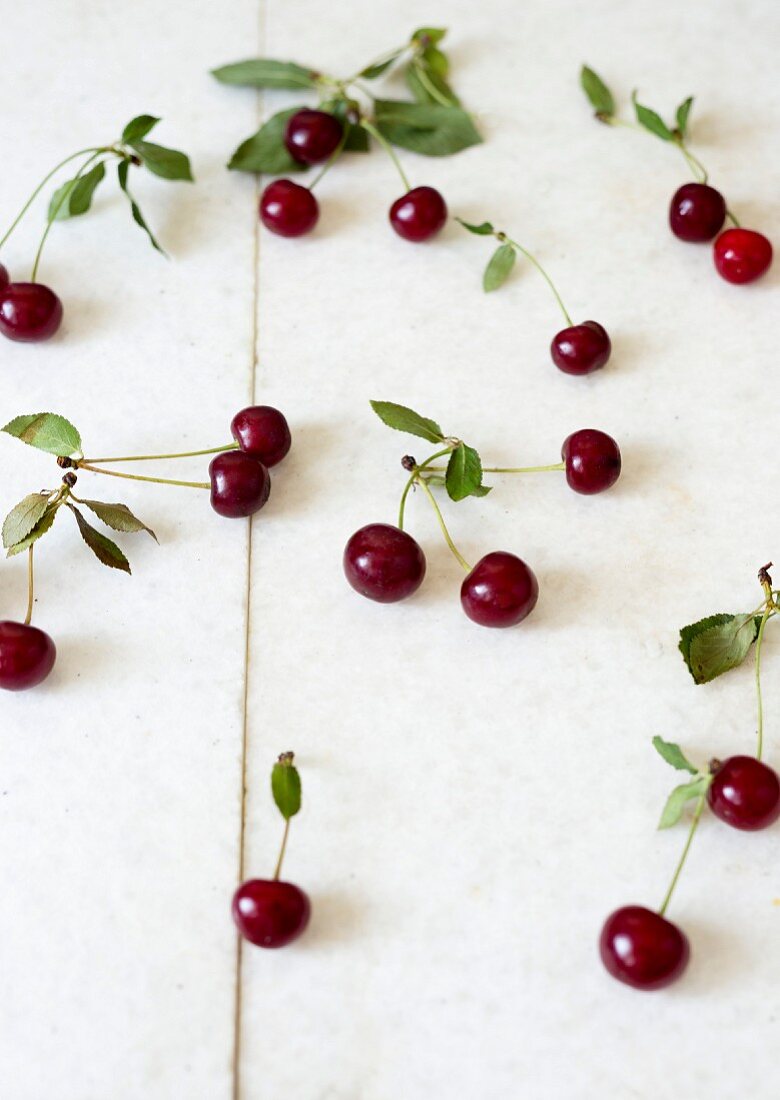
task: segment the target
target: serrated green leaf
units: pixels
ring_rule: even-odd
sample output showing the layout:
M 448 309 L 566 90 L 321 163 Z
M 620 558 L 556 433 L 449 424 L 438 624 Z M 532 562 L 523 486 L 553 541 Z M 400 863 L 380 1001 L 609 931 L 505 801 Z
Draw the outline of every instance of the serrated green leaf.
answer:
M 742 663 L 756 639 L 761 618 L 750 614 L 744 615 L 718 614 L 681 628 L 679 647 L 696 684 L 704 684 Z
M 712 779 L 708 776 L 703 776 L 688 783 L 675 787 L 669 796 L 662 812 L 658 827 L 662 829 L 669 828 L 678 822 L 688 802 L 693 799 L 702 796 L 706 791 Z
M 2 543 L 6 549 L 12 547 L 23 539 L 31 532 L 47 510 L 50 493 L 35 493 L 27 496 L 10 510 L 3 523 L 2 530 Z
M 652 741 L 654 747 L 661 757 L 675 769 L 687 771 L 692 774 L 697 775 L 699 770 L 687 759 L 677 743 L 667 742 L 659 736 L 655 736 Z
M 446 473 L 445 482 L 447 493 L 453 501 L 459 501 L 471 496 L 483 497 L 491 490 L 482 485 L 482 467 L 479 453 L 474 449 L 461 442 L 452 452 L 449 459 Z
M 137 225 L 146 233 L 152 246 L 163 255 L 167 256 L 164 249 L 160 246 L 150 228 L 146 222 L 138 205 L 128 189 L 127 183 L 127 179 L 129 168 L 128 162 L 123 160 L 118 164 L 118 176 L 120 187 L 127 197 L 131 207 L 132 216 Z
M 306 166 L 299 163 L 291 156 L 284 142 L 284 136 L 288 120 L 302 108 L 298 106 L 281 111 L 269 118 L 257 132 L 238 146 L 227 165 L 230 170 L 277 175 L 284 175 L 305 170 Z
M 637 120 L 643 127 L 663 140 L 668 141 L 674 141 L 674 135 L 657 112 L 638 103 L 636 99 L 636 93 L 632 93 L 632 100 L 636 114 Z
M 299 774 L 292 762 L 292 754 L 282 754 L 278 762 L 273 766 L 271 780 L 273 798 L 282 816 L 287 820 L 296 815 L 301 807 L 301 783 Z
M 266 59 L 251 59 L 226 65 L 212 70 L 212 75 L 222 83 L 234 85 L 269 88 L 296 89 L 315 87 L 317 74 L 311 70 L 295 63 Z
M 597 115 L 610 117 L 614 116 L 615 110 L 614 98 L 610 90 L 596 72 L 584 64 L 580 72 L 580 82 L 585 93 Z
M 364 68 L 359 74 L 360 77 L 370 80 L 375 79 L 382 75 L 391 67 L 404 50 L 397 50 L 390 55 Z
M 130 574 L 131 570 L 127 558 L 117 545 L 88 523 L 80 511 L 73 505 L 68 502 L 68 506 L 75 516 L 80 533 L 86 545 L 90 548 L 101 563 L 112 568 L 115 568 Z
M 693 97 L 689 97 L 677 108 L 676 115 L 677 127 L 682 138 L 686 136 L 688 120 L 693 103 Z
M 81 456 L 81 437 L 74 425 L 60 415 L 51 413 L 41 413 L 18 416 L 5 425 L 2 430 L 29 445 L 46 452 L 63 457 Z
M 22 539 L 8 549 L 7 554 L 9 558 L 25 551 L 35 542 L 49 531 L 52 526 L 58 510 L 59 510 L 59 505 L 51 503 L 31 531 Z
M 193 182 L 194 178 L 192 174 L 189 158 L 185 153 L 159 145 L 141 140 L 137 140 L 129 143 L 142 160 L 145 168 L 160 178 L 168 180 Z
M 421 416 L 413 410 L 405 406 L 391 402 L 371 400 L 370 404 L 373 410 L 386 425 L 393 429 L 420 437 L 434 443 L 440 443 L 444 441 L 445 437 L 439 425 L 432 420 Z
M 495 291 L 503 285 L 511 272 L 516 261 L 515 249 L 510 244 L 501 244 L 494 252 L 489 261 L 483 274 L 483 289 L 487 292 Z
M 393 144 L 430 157 L 450 155 L 481 142 L 481 138 L 470 116 L 459 107 L 390 100 L 375 100 L 375 124 L 384 137 Z
M 480 224 L 469 223 L 456 216 L 455 220 L 467 230 L 473 234 L 480 235 L 491 235 L 496 232 L 492 223 L 486 221 Z
M 85 499 L 81 499 L 81 504 L 85 505 L 107 525 L 118 532 L 131 533 L 145 531 L 157 542 L 157 537 L 154 531 L 135 516 L 127 506 L 121 503 L 110 503 Z
M 131 120 L 125 127 L 122 134 L 121 141 L 127 144 L 143 139 L 161 120 L 157 117 L 149 115 L 140 115 Z
M 89 210 L 94 192 L 105 175 L 104 163 L 100 162 L 84 175 L 69 180 L 54 192 L 50 201 L 48 212 L 48 221 L 64 220 L 70 217 L 82 215 Z
M 427 38 L 429 45 L 437 45 L 446 35 L 448 29 L 444 28 L 422 27 L 416 30 L 411 37 L 411 41 L 418 43 Z

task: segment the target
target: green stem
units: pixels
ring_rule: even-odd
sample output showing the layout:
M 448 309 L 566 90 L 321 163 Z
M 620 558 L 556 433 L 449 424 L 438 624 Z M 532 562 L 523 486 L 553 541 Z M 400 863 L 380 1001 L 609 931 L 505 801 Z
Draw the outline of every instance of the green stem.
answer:
M 96 473 L 119 478 L 151 483 L 162 484 L 203 489 L 211 489 L 210 482 L 197 482 L 174 479 L 160 478 L 129 474 L 116 471 L 111 471 L 95 467 L 80 461 L 77 465 L 79 469 L 86 470 Z
M 290 822 L 290 818 L 286 818 L 282 842 L 273 877 L 275 881 L 279 880 L 286 849 L 289 834 Z
M 61 208 L 70 195 L 70 191 L 65 191 L 60 197 L 54 208 L 48 216 L 47 224 L 39 244 L 34 261 L 30 282 L 35 283 L 44 246 L 53 225 Z M 103 150 L 99 150 L 90 155 L 77 172 L 74 179 L 79 179 L 92 162 L 100 156 Z
M 459 551 L 452 540 L 437 502 L 432 492 L 425 479 L 418 479 L 420 485 L 430 501 L 435 512 L 446 543 L 456 559 L 466 572 L 470 572 L 472 568 Z
M 93 464 L 173 459 L 192 457 L 214 454 L 237 449 L 240 445 L 234 441 L 224 446 L 187 452 L 134 456 L 127 456 L 92 458 L 85 458 L 80 461 L 81 466 L 86 463 Z
M 766 604 L 759 628 L 756 641 L 755 666 L 755 678 L 757 701 L 757 744 L 756 757 L 760 762 L 763 752 L 763 707 L 761 681 L 760 674 L 762 645 L 766 623 L 773 613 L 772 605 Z
M 708 175 L 702 163 L 690 151 L 681 139 L 676 142 L 686 162 L 699 182 L 707 184 Z
M 397 170 L 407 192 L 411 190 L 411 186 L 400 162 L 395 152 L 390 144 L 373 124 L 364 119 L 362 119 L 360 124 L 385 150 L 393 162 Z
M 567 310 L 559 293 L 552 280 L 546 271 L 535 257 L 521 245 L 504 234 L 500 233 L 495 236 L 500 241 L 504 241 L 521 253 L 534 265 L 546 281 L 552 292 L 569 327 L 573 326 L 573 321 Z
M 734 227 L 739 228 L 741 227 L 741 224 L 731 210 L 727 209 L 726 212 L 726 218 L 731 222 Z
M 24 621 L 25 626 L 31 623 L 33 609 L 34 595 L 34 576 L 33 557 L 34 543 L 28 547 L 28 599 L 26 615 Z
M 433 85 L 423 67 L 415 61 L 414 68 L 416 75 L 432 99 L 440 105 L 446 107 L 451 107 L 452 103 Z
M 312 181 L 308 185 L 308 189 L 312 191 L 338 159 L 344 151 L 344 147 L 349 133 L 350 124 L 345 121 L 342 136 L 337 147 L 321 168 Z
M 687 839 L 667 892 L 661 906 L 658 911 L 660 916 L 664 916 L 670 902 L 687 857 L 695 833 L 705 805 L 706 795 L 702 793 L 697 801 Z
M 431 456 L 420 465 L 415 467 L 408 480 L 403 491 L 399 508 L 399 518 L 398 525 L 399 529 L 404 530 L 404 525 L 405 505 L 410 490 L 417 480 L 420 472 L 429 468 L 431 463 L 437 459 L 451 453 L 453 447 L 449 447 L 438 452 Z
M 5 244 L 36 198 L 52 177 L 62 168 L 71 161 L 89 153 L 93 154 L 102 151 L 96 147 L 81 150 L 67 157 L 56 165 L 44 178 L 34 190 L 0 241 L 0 248 Z

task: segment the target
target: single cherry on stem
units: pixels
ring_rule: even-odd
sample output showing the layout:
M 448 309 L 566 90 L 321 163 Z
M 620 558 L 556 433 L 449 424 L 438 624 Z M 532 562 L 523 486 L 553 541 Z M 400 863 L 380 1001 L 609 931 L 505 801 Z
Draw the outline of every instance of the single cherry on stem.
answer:
M 565 373 L 576 375 L 589 374 L 603 367 L 609 359 L 611 352 L 611 341 L 604 327 L 597 322 L 591 320 L 565 328 L 556 334 L 551 344 L 551 356 L 556 366 Z
M 464 612 L 473 621 L 486 627 L 505 628 L 518 624 L 532 612 L 538 600 L 539 586 L 535 575 L 529 566 L 516 555 L 502 551 L 493 551 L 480 559 L 463 581 L 461 588 L 461 602 Z
M 272 232 L 280 236 L 292 238 L 304 235 L 313 229 L 319 219 L 319 208 L 316 198 L 310 189 L 287 179 L 278 179 L 269 184 L 262 193 L 259 208 L 260 220 Z
M 343 558 L 343 569 L 349 584 L 361 595 L 380 603 L 393 603 L 407 598 L 417 591 L 422 583 L 426 572 L 426 559 L 421 547 L 409 534 L 398 527 L 383 523 L 373 523 L 365 526 L 352 535 L 345 548 Z
M 0 621 L 0 688 L 13 691 L 25 690 L 40 684 L 51 672 L 56 660 L 56 648 L 51 636 L 31 624 L 34 596 L 33 545 L 28 546 L 28 591 L 27 612 L 24 622 Z
M 40 342 L 50 339 L 59 329 L 63 316 L 63 306 L 58 296 L 47 286 L 34 282 L 8 283 L 0 296 L 0 332 L 9 339 L 19 342 Z
M 722 228 L 727 215 L 726 203 L 722 194 L 710 185 L 699 182 L 690 182 L 681 186 L 672 197 L 669 210 L 669 222 L 671 230 L 675 236 L 684 241 L 697 243 L 712 240 Z
M 630 905 L 618 909 L 609 916 L 603 926 L 599 942 L 601 960 L 607 971 L 619 981 L 636 989 L 649 991 L 664 988 L 680 977 L 686 968 L 690 955 L 689 942 L 682 930 L 662 915 L 642 906 Z
M 602 492 L 614 485 L 620 476 L 622 465 L 620 450 L 616 441 L 606 433 L 596 429 L 580 429 L 567 437 L 563 444 L 561 453 L 564 460 L 567 483 L 576 492 L 586 495 L 591 495 Z
M 304 108 L 290 117 L 285 128 L 284 143 L 289 153 L 299 164 L 312 165 L 323 162 L 333 155 L 341 143 L 344 130 L 342 123 L 333 114 L 320 110 Z
M 739 227 L 727 229 L 718 236 L 714 244 L 713 255 L 716 269 L 723 279 L 733 284 L 746 284 L 759 279 L 770 267 L 773 256 L 773 250 L 770 241 L 762 234 L 756 231 Z
M 270 496 L 271 480 L 267 469 L 260 461 L 239 449 L 218 454 L 209 464 L 209 476 L 211 484 L 211 506 L 219 515 L 229 518 L 242 518 L 252 515 L 264 506 Z
M 438 233 L 447 221 L 447 207 L 444 199 L 440 192 L 429 186 L 419 186 L 408 191 L 394 202 L 390 208 L 389 217 L 392 227 L 399 236 L 406 240 L 417 243 L 427 241 Z
M 287 420 L 280 411 L 270 406 L 252 406 L 243 409 L 236 413 L 231 422 L 231 433 L 242 451 L 260 460 L 265 467 L 269 468 L 279 463 L 289 452 L 291 445 L 291 434 Z
M 719 819 L 734 828 L 746 831 L 757 831 L 771 826 L 780 816 L 780 780 L 774 770 L 754 757 L 743 755 L 735 755 L 722 762 L 714 760 L 711 766 L 713 777 L 707 793 L 707 800 L 711 810 Z

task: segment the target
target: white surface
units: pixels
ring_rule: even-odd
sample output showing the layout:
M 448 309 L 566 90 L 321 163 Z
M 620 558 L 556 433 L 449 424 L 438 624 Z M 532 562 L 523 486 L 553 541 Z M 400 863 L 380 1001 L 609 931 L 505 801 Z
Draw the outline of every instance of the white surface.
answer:
M 703 614 L 756 603 L 755 569 L 780 551 L 772 477 L 776 466 L 772 400 L 778 269 L 754 288 L 732 288 L 715 277 L 708 250 L 676 244 L 664 226 L 667 198 L 687 174 L 672 148 L 592 123 L 576 83 L 582 59 L 666 111 L 693 91 L 695 148 L 741 218 L 779 240 L 775 4 L 764 2 L 627 3 L 395 2 L 373 7 L 234 0 L 229 16 L 212 4 L 4 3 L 1 210 L 10 211 L 49 161 L 146 110 L 165 115 L 159 136 L 192 152 L 198 186 L 147 184 L 145 203 L 176 261 L 157 260 L 116 200 L 101 200 L 94 220 L 55 229 L 43 275 L 62 291 L 69 321 L 62 339 L 37 349 L 3 344 L 3 416 L 50 407 L 71 416 L 92 446 L 113 451 L 220 442 L 230 416 L 250 395 L 255 184 L 219 169 L 227 151 L 255 125 L 254 94 L 213 85 L 204 71 L 259 49 L 342 73 L 395 43 L 420 23 L 450 25 L 456 87 L 480 119 L 487 143 L 445 161 L 403 157 L 414 181 L 441 186 L 454 213 L 501 223 L 548 264 L 576 318 L 599 318 L 613 334 L 613 362 L 592 380 L 564 379 L 549 364 L 546 347 L 559 321 L 543 283 L 520 264 L 510 287 L 485 299 L 478 278 L 490 246 L 450 225 L 436 244 L 416 249 L 389 232 L 385 211 L 399 187 L 379 154 L 335 169 L 318 190 L 323 212 L 316 234 L 297 243 L 260 236 L 256 396 L 287 411 L 296 443 L 255 526 L 251 575 L 246 873 L 269 873 L 280 837 L 266 776 L 275 753 L 294 747 L 303 773 L 305 809 L 293 827 L 285 873 L 311 893 L 315 912 L 308 936 L 284 953 L 243 952 L 240 1100 L 379 1100 L 524 1096 L 532 1100 L 673 1100 L 684 1086 L 701 1096 L 775 1098 L 779 969 L 777 833 L 743 836 L 706 821 L 670 913 L 690 935 L 694 957 L 686 980 L 662 995 L 640 996 L 605 977 L 594 952 L 602 917 L 622 902 L 658 903 L 684 837 L 652 831 L 673 776 L 649 748 L 654 732 L 679 740 L 696 759 L 752 748 L 755 706 L 747 667 L 702 690 L 693 686 L 676 651 L 677 627 Z M 120 495 L 157 529 L 163 545 L 125 539 L 135 577 L 102 573 L 64 523 L 40 548 L 37 622 L 57 638 L 61 658 L 45 690 L 2 699 L 0 1091 L 11 1100 L 225 1099 L 233 1088 L 235 942 L 227 911 L 238 862 L 247 542 L 245 525 L 218 522 L 200 497 L 139 487 Z M 360 524 L 395 517 L 403 453 L 421 446 L 385 430 L 367 409 L 370 396 L 407 402 L 465 437 L 496 463 L 552 461 L 570 429 L 598 425 L 622 443 L 625 475 L 608 496 L 577 498 L 556 475 L 500 482 L 489 498 L 446 508 L 454 535 L 470 559 L 496 547 L 517 551 L 537 569 L 542 593 L 535 616 L 514 632 L 479 631 L 458 609 L 459 575 L 421 498 L 410 501 L 409 525 L 429 554 L 429 579 L 413 602 L 381 608 L 350 593 L 339 571 L 342 545 Z M 4 509 L 49 476 L 48 462 L 10 440 L 2 444 Z M 778 642 L 766 640 L 769 760 L 778 761 Z M 19 614 L 25 569 L 17 559 L 0 572 L 3 613 Z M 9 264 L 27 263 L 22 238 L 7 251 Z

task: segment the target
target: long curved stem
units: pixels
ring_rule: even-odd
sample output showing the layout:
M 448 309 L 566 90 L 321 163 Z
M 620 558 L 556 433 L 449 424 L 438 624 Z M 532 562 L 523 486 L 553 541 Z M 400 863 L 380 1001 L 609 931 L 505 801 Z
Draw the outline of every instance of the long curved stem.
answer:
M 406 500 L 411 489 L 418 479 L 419 473 L 430 468 L 430 464 L 439 458 L 451 453 L 452 448 L 448 447 L 435 453 L 426 460 L 420 465 L 415 467 L 404 488 L 401 499 L 399 509 L 399 518 L 398 523 L 399 529 L 404 530 L 404 521 Z
M 437 517 L 442 532 L 449 549 L 466 572 L 470 572 L 472 567 L 460 553 L 451 537 L 437 502 L 425 479 L 418 479 L 420 485 L 428 497 Z
M 338 145 L 334 151 L 324 164 L 311 182 L 307 185 L 310 192 L 314 190 L 315 186 L 320 182 L 325 175 L 336 162 L 343 152 L 349 132 L 350 123 L 346 122 L 343 125 L 343 132 Z
M 80 461 L 80 465 L 120 462 L 128 462 L 185 458 L 221 453 L 230 450 L 235 450 L 240 446 L 237 442 L 233 441 L 225 446 L 193 451 L 151 455 L 106 457 L 96 458 L 86 458 Z
M 517 242 L 508 237 L 504 234 L 497 234 L 498 240 L 503 240 L 525 256 L 536 268 L 546 281 L 554 296 L 565 319 L 569 327 L 573 326 L 573 322 L 554 283 L 546 271 L 535 257 L 527 250 Z
M 658 911 L 660 916 L 664 916 L 669 904 L 688 855 L 694 835 L 698 826 L 704 807 L 706 796 L 703 794 L 698 797 L 687 839 L 670 884 L 661 906 Z
M 373 124 L 364 119 L 362 119 L 360 124 L 384 149 L 390 157 L 396 168 L 407 192 L 411 190 L 411 185 L 395 152 L 390 144 Z
M 682 140 L 678 140 L 677 145 L 691 170 L 699 182 L 703 183 L 707 183 L 708 175 L 706 170 L 701 162 L 689 150 Z
M 184 487 L 190 487 L 202 489 L 211 489 L 210 482 L 197 482 L 174 479 L 160 478 L 130 474 L 116 471 L 107 470 L 92 466 L 83 462 L 78 462 L 78 468 L 80 469 L 117 478 L 160 484 L 165 484 Z
M 553 464 L 511 468 L 503 467 L 493 467 L 483 466 L 483 473 L 508 474 L 519 474 L 554 471 L 564 471 L 566 467 L 565 461 Z M 430 467 L 431 472 L 443 472 L 445 467 Z
M 42 180 L 32 193 L 0 241 L 0 248 L 5 244 L 34 201 L 48 182 L 60 169 L 73 160 L 90 153 L 94 154 L 101 151 L 97 146 L 92 148 L 84 149 L 70 155 L 56 165 Z
M 34 546 L 32 543 L 28 548 L 28 599 L 26 615 L 23 624 L 28 625 L 31 623 L 34 599 L 34 575 L 33 556 Z
M 773 613 L 772 607 L 768 604 L 764 611 L 759 628 L 756 641 L 755 666 L 755 680 L 757 700 L 757 744 L 756 757 L 760 762 L 763 752 L 763 707 L 761 681 L 761 656 L 763 639 L 766 623 Z
M 40 241 L 34 261 L 30 281 L 35 284 L 43 249 L 49 234 L 60 210 L 70 195 L 71 191 L 63 191 L 53 210 L 48 214 L 47 224 Z M 74 180 L 81 178 L 86 169 L 100 156 L 103 150 L 98 150 L 88 157 L 76 173 Z
M 282 841 L 273 877 L 275 881 L 278 881 L 280 877 L 288 839 L 290 826 L 290 818 L 286 818 Z

